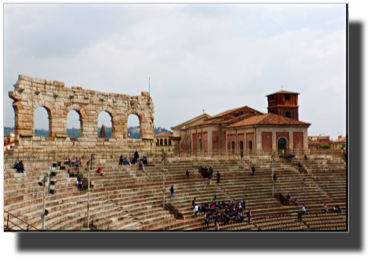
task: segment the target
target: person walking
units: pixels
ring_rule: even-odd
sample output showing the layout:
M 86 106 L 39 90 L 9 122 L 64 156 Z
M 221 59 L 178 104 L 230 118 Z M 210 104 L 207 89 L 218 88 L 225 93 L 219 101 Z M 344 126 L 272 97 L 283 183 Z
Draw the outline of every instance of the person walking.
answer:
M 303 215 L 302 211 L 299 211 L 298 214 L 298 221 L 301 222 L 302 222 L 302 215 Z
M 187 169 L 186 172 L 187 179 L 189 179 L 189 171 Z
M 198 211 L 198 207 L 196 203 L 194 207 L 195 217 L 198 218 L 197 213 Z
M 248 223 L 250 223 L 251 215 L 250 209 L 249 211 L 248 209 L 247 215 Z
M 171 195 L 172 198 L 174 195 L 174 186 L 172 185 L 170 189 Z
M 220 178 L 221 176 L 218 170 L 217 175 L 217 182 L 218 186 L 220 182 Z

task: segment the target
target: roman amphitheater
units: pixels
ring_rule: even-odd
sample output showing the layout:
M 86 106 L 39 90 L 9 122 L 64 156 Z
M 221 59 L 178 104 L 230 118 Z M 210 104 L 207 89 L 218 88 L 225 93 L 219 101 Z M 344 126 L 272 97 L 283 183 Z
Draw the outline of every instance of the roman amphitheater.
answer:
M 347 231 L 347 194 L 346 155 L 339 150 L 309 150 L 305 146 L 296 150 L 257 149 L 244 146 L 242 150 L 228 149 L 208 150 L 201 146 L 186 150 L 177 150 L 165 156 L 157 149 L 154 134 L 154 102 L 147 91 L 135 96 L 99 92 L 75 87 L 69 88 L 62 82 L 41 79 L 20 75 L 14 90 L 9 92 L 15 113 L 15 147 L 4 154 L 4 227 L 5 231 L 78 230 L 90 231 L 105 230 L 132 230 L 239 231 L 248 230 L 259 233 L 267 230 L 332 231 Z M 248 224 L 246 214 L 243 222 L 231 217 L 228 223 L 210 221 L 205 225 L 204 214 L 199 213 L 196 219 L 191 201 L 195 198 L 197 205 L 210 204 L 216 195 L 216 202 L 244 201 L 252 217 Z M 34 137 L 34 115 L 37 107 L 43 107 L 48 111 L 49 127 L 49 138 Z M 112 137 L 108 139 L 97 138 L 97 116 L 103 111 L 109 112 L 112 120 Z M 79 114 L 81 126 L 81 137 L 74 139 L 67 136 L 67 114 L 73 109 Z M 148 159 L 142 171 L 138 165 L 119 165 L 120 154 L 130 160 L 136 151 Z M 140 139 L 131 139 L 128 135 L 128 117 L 132 114 L 138 116 L 140 124 Z M 200 166 L 212 167 L 214 174 L 213 179 L 203 178 L 199 170 Z M 66 159 L 73 160 L 77 157 L 81 159 L 82 166 L 64 164 Z M 25 165 L 25 173 L 18 173 L 13 164 L 21 161 Z M 77 180 L 83 180 L 86 191 L 80 191 L 77 186 Z M 307 210 L 300 221 L 298 218 L 304 204 Z M 86 165 L 92 156 L 92 169 L 86 169 Z M 220 184 L 216 183 L 216 172 L 221 174 Z M 285 196 L 298 197 L 298 204 Z M 170 197 L 170 187 L 174 186 L 174 197 Z M 334 211 L 333 207 L 340 207 L 340 212 Z M 254 176 L 251 170 L 254 165 L 255 169 Z M 96 172 L 100 167 L 103 174 Z M 329 207 L 325 213 L 324 204 Z M 278 177 L 273 181 L 273 173 Z M 186 170 L 190 175 L 187 179 Z

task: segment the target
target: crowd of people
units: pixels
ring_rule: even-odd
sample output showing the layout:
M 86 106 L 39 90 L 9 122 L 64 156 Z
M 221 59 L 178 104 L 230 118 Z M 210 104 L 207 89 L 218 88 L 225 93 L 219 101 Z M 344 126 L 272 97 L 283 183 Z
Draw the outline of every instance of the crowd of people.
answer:
M 245 217 L 246 215 L 248 223 L 250 223 L 251 215 L 250 209 L 246 211 L 246 204 L 244 200 L 242 202 L 233 200 L 227 203 L 223 202 L 221 203 L 216 201 L 216 195 L 210 203 L 205 203 L 198 205 L 195 197 L 192 202 L 193 210 L 197 219 L 199 213 L 204 214 L 205 227 L 210 221 L 214 221 L 216 225 L 219 224 L 219 221 L 226 224 L 231 220 L 244 222 Z
M 123 155 L 120 155 L 119 161 L 119 165 L 133 165 L 139 162 L 139 168 L 140 170 L 144 170 L 144 165 L 147 165 L 148 163 L 148 161 L 146 157 L 144 156 L 141 157 L 143 158 L 140 158 L 138 153 L 136 150 L 133 157 L 129 162 Z

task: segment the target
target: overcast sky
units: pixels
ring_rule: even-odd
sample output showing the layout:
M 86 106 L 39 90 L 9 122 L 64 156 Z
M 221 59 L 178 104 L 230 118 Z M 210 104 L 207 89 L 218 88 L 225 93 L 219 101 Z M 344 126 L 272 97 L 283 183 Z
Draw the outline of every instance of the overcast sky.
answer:
M 280 90 L 282 85 L 287 90 L 299 93 L 299 120 L 313 124 L 309 127 L 309 135 L 318 135 L 322 133 L 336 140 L 338 133 L 346 135 L 346 6 L 342 4 L 215 4 L 71 4 L 4 4 L 4 126 L 14 126 L 14 113 L 8 91 L 12 90 L 19 74 L 46 79 L 62 81 L 69 87 L 76 86 L 99 91 L 135 95 L 149 89 L 148 77 L 151 77 L 151 92 L 155 105 L 155 126 L 169 128 L 184 122 L 205 112 L 211 116 L 227 110 L 247 105 L 267 114 L 266 95 Z M 36 128 L 47 128 L 47 112 L 36 110 Z M 71 112 L 68 116 L 68 127 L 80 128 L 77 114 Z M 99 124 L 110 125 L 110 118 L 100 115 Z M 136 118 L 129 122 L 130 127 L 138 124 Z

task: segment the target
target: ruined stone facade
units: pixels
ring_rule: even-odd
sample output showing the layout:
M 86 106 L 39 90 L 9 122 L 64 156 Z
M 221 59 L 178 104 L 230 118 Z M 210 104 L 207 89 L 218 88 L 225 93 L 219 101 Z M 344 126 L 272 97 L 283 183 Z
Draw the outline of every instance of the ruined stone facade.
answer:
M 133 96 L 121 94 L 107 93 L 83 89 L 79 87 L 66 87 L 64 82 L 36 78 L 20 75 L 13 91 L 9 91 L 9 97 L 14 100 L 13 105 L 15 113 L 15 149 L 21 148 L 26 149 L 30 148 L 37 149 L 57 150 L 66 148 L 87 149 L 100 149 L 105 147 L 117 149 L 155 149 L 154 134 L 154 104 L 148 92 L 141 92 L 141 96 Z M 34 137 L 35 119 L 35 112 L 38 107 L 43 107 L 48 111 L 49 127 L 49 137 Z M 67 135 L 67 116 L 72 109 L 79 114 L 81 126 L 81 136 L 73 142 Z M 112 135 L 110 139 L 102 139 L 97 137 L 98 123 L 98 115 L 104 110 L 111 116 L 112 128 Z M 127 138 L 128 130 L 128 117 L 132 114 L 138 116 L 140 124 L 140 139 L 133 139 Z

